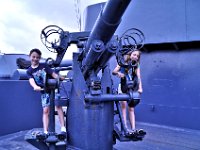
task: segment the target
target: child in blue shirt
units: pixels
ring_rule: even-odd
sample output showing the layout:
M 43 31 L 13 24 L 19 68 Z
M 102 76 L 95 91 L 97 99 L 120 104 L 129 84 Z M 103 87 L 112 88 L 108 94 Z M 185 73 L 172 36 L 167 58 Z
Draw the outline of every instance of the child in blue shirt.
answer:
M 43 109 L 43 123 L 44 133 L 47 134 L 48 134 L 49 117 L 50 107 L 50 94 L 46 92 L 45 93 L 43 89 L 44 87 L 44 82 L 46 75 L 49 75 L 56 79 L 61 78 L 59 79 L 64 80 L 64 77 L 59 77 L 59 75 L 54 72 L 47 64 L 40 64 L 39 62 L 41 58 L 42 53 L 41 52 L 39 49 L 32 49 L 29 54 L 31 62 L 31 66 L 27 69 L 27 73 L 29 80 L 30 85 L 32 86 L 35 91 L 40 91 L 41 93 L 41 101 Z M 56 106 L 56 110 L 57 110 L 61 127 L 61 132 L 66 132 L 66 130 L 64 122 L 64 114 L 61 106 Z

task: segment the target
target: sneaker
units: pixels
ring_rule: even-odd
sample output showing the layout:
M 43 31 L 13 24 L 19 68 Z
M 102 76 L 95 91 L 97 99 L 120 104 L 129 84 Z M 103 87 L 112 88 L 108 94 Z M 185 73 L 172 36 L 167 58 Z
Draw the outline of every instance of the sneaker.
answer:
M 66 133 L 67 132 L 62 132 L 58 134 L 57 135 L 58 139 L 61 141 L 65 140 L 67 136 Z
M 40 140 L 44 140 L 48 137 L 48 133 L 41 132 L 37 134 L 36 135 L 36 139 Z
M 136 132 L 137 134 L 136 130 L 132 130 L 128 129 L 125 131 L 125 136 L 129 137 L 136 136 Z
M 146 133 L 143 129 L 139 129 L 138 131 L 137 129 L 137 133 L 142 136 L 146 135 Z

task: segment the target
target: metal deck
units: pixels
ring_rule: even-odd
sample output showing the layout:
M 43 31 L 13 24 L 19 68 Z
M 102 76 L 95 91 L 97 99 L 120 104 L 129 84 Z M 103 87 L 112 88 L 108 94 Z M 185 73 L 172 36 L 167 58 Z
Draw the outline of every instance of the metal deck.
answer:
M 142 128 L 146 130 L 147 134 L 143 141 L 131 142 L 121 142 L 117 141 L 116 145 L 114 145 L 114 148 L 118 150 L 200 150 L 200 131 L 198 130 L 194 130 L 178 128 L 163 126 L 156 125 L 154 124 L 138 123 L 137 126 L 138 128 Z M 0 137 L 0 150 L 38 150 L 30 144 L 24 140 L 24 137 L 27 132 L 28 131 L 22 131 L 16 133 L 3 136 Z

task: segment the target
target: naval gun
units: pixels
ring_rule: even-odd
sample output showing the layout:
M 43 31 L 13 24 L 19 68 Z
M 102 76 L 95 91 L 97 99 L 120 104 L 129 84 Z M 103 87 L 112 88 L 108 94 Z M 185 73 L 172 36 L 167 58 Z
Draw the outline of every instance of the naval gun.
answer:
M 78 149 L 89 150 L 100 149 L 109 150 L 113 149 L 113 144 L 115 144 L 117 139 L 121 141 L 135 141 L 142 140 L 144 136 L 134 135 L 127 135 L 125 134 L 127 130 L 125 126 L 122 117 L 121 109 L 119 101 L 126 101 L 130 104 L 136 106 L 140 100 L 140 94 L 131 90 L 132 86 L 129 86 L 130 92 L 126 94 L 117 94 L 113 87 L 113 83 L 108 62 L 113 55 L 117 54 L 120 59 L 124 48 L 124 46 L 126 50 L 130 48 L 137 47 L 138 43 L 130 44 L 125 44 L 116 36 L 114 34 L 121 21 L 121 19 L 131 0 L 109 0 L 101 11 L 97 19 L 91 32 L 78 32 L 70 33 L 55 25 L 48 26 L 41 31 L 41 40 L 50 51 L 57 53 L 56 61 L 52 61 L 52 66 L 59 67 L 66 52 L 70 44 L 76 44 L 80 51 L 73 54 L 71 88 L 67 90 L 71 91 L 68 98 L 66 118 L 67 136 L 65 149 Z M 114 119 L 114 115 L 119 115 L 121 127 L 118 127 Z M 53 41 L 49 41 L 48 38 L 54 34 L 58 34 L 59 38 Z M 62 149 L 60 148 L 52 145 L 52 149 Z M 41 143 L 44 144 L 45 140 Z M 52 107 L 51 111 L 54 111 Z M 56 142 L 52 144 L 56 145 Z

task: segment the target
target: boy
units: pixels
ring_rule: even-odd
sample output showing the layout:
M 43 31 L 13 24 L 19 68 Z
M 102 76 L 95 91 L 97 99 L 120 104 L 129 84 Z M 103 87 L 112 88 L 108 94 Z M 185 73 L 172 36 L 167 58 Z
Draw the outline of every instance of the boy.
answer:
M 40 50 L 35 48 L 30 51 L 29 55 L 31 62 L 31 66 L 28 68 L 27 73 L 29 80 L 30 85 L 32 86 L 35 91 L 40 91 L 41 93 L 41 99 L 43 110 L 43 122 L 44 134 L 48 134 L 49 117 L 50 107 L 50 94 L 43 91 L 44 84 L 43 81 L 46 74 L 51 76 L 56 79 L 59 78 L 62 80 L 64 80 L 64 78 L 63 77 L 59 77 L 48 65 L 39 63 L 42 54 Z M 56 106 L 57 111 L 59 116 L 59 119 L 61 127 L 61 132 L 66 132 L 66 129 L 64 123 L 64 116 L 63 111 L 61 106 Z

